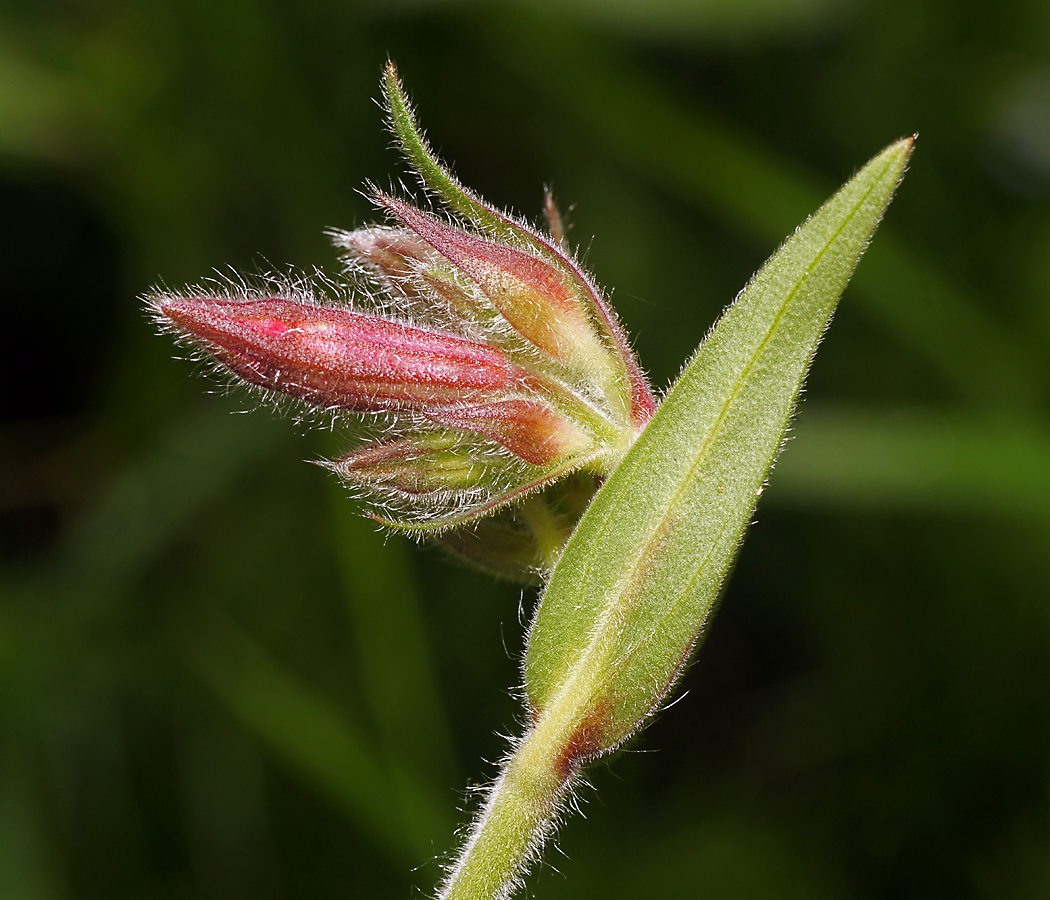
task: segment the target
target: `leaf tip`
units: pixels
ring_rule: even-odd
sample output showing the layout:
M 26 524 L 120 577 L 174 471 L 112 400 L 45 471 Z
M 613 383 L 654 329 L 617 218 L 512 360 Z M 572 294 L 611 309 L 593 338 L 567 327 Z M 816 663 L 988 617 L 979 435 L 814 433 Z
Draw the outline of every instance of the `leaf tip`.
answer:
M 914 149 L 915 144 L 918 138 L 918 132 L 909 136 L 903 137 L 885 149 L 882 155 L 891 157 L 895 157 L 899 160 L 900 172 L 899 177 L 903 175 Z

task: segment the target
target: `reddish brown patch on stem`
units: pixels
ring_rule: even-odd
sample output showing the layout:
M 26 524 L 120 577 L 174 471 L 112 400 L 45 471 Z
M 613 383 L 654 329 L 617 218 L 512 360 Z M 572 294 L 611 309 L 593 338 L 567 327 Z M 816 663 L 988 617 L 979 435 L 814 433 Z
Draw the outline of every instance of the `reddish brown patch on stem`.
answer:
M 609 748 L 607 739 L 608 728 L 613 706 L 610 701 L 604 701 L 595 708 L 590 709 L 572 731 L 555 764 L 555 770 L 561 778 L 568 779 L 578 770 L 580 766 Z

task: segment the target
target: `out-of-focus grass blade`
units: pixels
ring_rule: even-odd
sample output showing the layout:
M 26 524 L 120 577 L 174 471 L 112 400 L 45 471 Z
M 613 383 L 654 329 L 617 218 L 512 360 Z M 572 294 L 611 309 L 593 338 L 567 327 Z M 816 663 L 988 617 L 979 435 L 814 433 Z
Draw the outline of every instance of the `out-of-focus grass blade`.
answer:
M 375 523 L 365 518 L 339 485 L 332 484 L 331 494 L 338 556 L 343 575 L 351 618 L 355 648 L 362 670 L 372 715 L 387 744 L 424 771 L 436 777 L 453 777 L 457 769 L 442 709 L 418 602 L 419 593 L 413 573 L 413 566 L 402 537 L 380 534 Z
M 526 0 L 525 5 L 548 12 L 585 19 L 603 27 L 621 29 L 636 37 L 640 33 L 675 40 L 705 38 L 744 38 L 776 32 L 782 37 L 784 32 L 815 26 L 836 16 L 843 5 L 837 0 Z
M 590 751 L 610 748 L 631 734 L 665 696 L 703 630 L 781 441 L 810 361 L 840 295 L 894 191 L 912 148 L 911 139 L 898 142 L 880 153 L 781 247 L 730 307 L 703 344 L 636 443 L 596 497 L 571 538 L 542 599 L 530 635 L 526 663 L 526 687 L 541 727 L 550 718 Z
M 601 140 L 603 150 L 616 153 L 646 176 L 764 242 L 779 240 L 827 196 L 814 180 L 713 120 L 699 109 L 674 100 L 666 89 L 623 59 L 614 58 L 585 36 L 549 21 L 540 29 L 535 21 L 520 19 L 513 30 L 499 30 L 500 60 L 515 66 L 515 71 L 566 107 L 574 117 Z M 1035 405 L 1040 366 L 1027 349 L 981 311 L 980 304 L 966 291 L 913 252 L 887 228 L 854 283 L 857 298 L 913 353 L 934 363 L 947 380 L 967 395 L 1001 406 L 1007 404 L 1022 408 Z
M 653 823 L 614 856 L 594 837 L 572 854 L 572 872 L 564 879 L 552 879 L 545 885 L 544 900 L 580 900 L 584 898 L 656 897 L 729 898 L 736 900 L 835 900 L 845 895 L 838 887 L 839 873 L 800 838 L 789 822 L 773 824 L 736 809 L 694 809 L 695 822 L 673 828 L 667 824 Z
M 0 148 L 9 153 L 28 156 L 37 156 L 54 160 L 68 156 L 68 149 L 63 146 L 63 126 L 75 112 L 77 100 L 68 82 L 40 67 L 19 52 L 9 37 L 3 33 L 0 21 Z
M 176 424 L 140 459 L 119 474 L 72 530 L 54 566 L 55 573 L 68 580 L 71 594 L 111 597 L 129 585 L 193 516 L 226 489 L 247 467 L 264 458 L 290 437 L 288 429 L 265 415 L 231 416 L 231 407 L 214 397 L 197 411 Z
M 806 407 L 796 436 L 776 471 L 773 502 L 812 507 L 839 507 L 923 511 L 952 511 L 985 512 L 1050 518 L 1050 431 L 1019 421 L 903 410 L 887 413 Z
M 37 781 L 32 774 L 34 766 L 27 765 L 14 748 L 9 746 L 0 748 L 0 896 L 8 900 L 58 900 L 67 894 L 45 838 L 46 829 L 41 819 L 43 805 Z
M 432 808 L 415 806 L 416 796 L 399 791 L 400 775 L 430 784 L 435 809 L 443 808 L 439 801 L 449 788 L 461 784 L 419 608 L 419 593 L 403 537 L 379 534 L 375 523 L 363 517 L 340 485 L 331 485 L 336 552 L 342 570 L 354 644 L 371 717 L 407 820 L 416 822 L 420 832 L 440 844 L 451 837 L 454 822 L 447 814 L 434 821 L 427 818 Z
M 15 715 L 14 710 L 30 708 L 36 690 L 51 689 L 66 679 L 73 694 L 86 678 L 83 667 L 99 673 L 89 661 L 97 651 L 97 636 L 91 629 L 110 612 L 143 572 L 198 512 L 217 499 L 246 469 L 279 446 L 288 433 L 264 416 L 231 416 L 227 407 L 215 398 L 198 412 L 177 423 L 136 461 L 120 472 L 68 534 L 44 568 L 0 583 L 0 675 L 1 699 L 10 691 L 12 706 L 0 709 L 0 716 Z
M 415 866 L 432 855 L 433 842 L 452 830 L 445 805 L 438 802 L 416 774 L 406 771 L 395 772 L 393 786 L 388 762 L 376 749 L 372 741 L 342 713 L 283 668 L 256 643 L 229 623 L 215 621 L 207 634 L 185 641 L 182 648 L 191 666 L 248 729 L 354 817 L 395 864 Z M 396 787 L 401 804 L 391 803 L 391 786 Z M 409 818 L 402 814 L 405 808 L 414 812 Z
M 843 0 L 519 0 L 515 5 L 545 14 L 586 21 L 607 29 L 616 29 L 636 38 L 639 34 L 666 40 L 688 40 L 749 39 L 774 34 L 781 40 L 787 34 L 819 28 L 822 24 L 838 21 L 844 8 Z M 425 5 L 421 0 L 403 0 L 388 7 L 396 15 L 403 15 L 404 7 Z M 427 0 L 426 6 L 437 5 L 436 0 Z M 453 2 L 445 2 L 446 7 L 460 5 Z

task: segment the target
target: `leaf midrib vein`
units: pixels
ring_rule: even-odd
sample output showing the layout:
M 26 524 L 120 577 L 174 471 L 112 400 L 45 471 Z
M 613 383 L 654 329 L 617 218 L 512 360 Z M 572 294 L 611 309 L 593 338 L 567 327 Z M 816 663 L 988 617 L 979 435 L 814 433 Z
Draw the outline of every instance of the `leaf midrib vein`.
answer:
M 666 529 L 667 522 L 694 480 L 696 471 L 702 467 L 721 427 L 751 374 L 780 325 L 789 307 L 821 261 L 863 206 L 893 163 L 889 161 L 806 268 L 780 306 L 770 326 L 736 379 L 733 386 L 680 485 L 669 500 L 631 566 L 618 581 L 625 586 L 618 592 L 621 599 L 637 596 L 639 592 L 630 588 L 639 582 L 642 561 L 650 556 L 653 546 Z M 548 709 L 558 706 L 561 699 L 573 693 L 572 688 L 588 671 L 587 660 L 607 641 L 606 626 L 611 620 L 624 618 L 623 602 L 617 602 L 606 605 L 600 614 L 586 646 L 576 660 L 567 670 L 569 674 Z M 711 545 L 711 549 L 698 564 L 687 585 L 669 605 L 667 610 L 615 665 L 609 676 L 601 681 L 608 683 L 626 668 L 635 655 L 677 610 L 684 597 L 688 596 L 730 523 L 726 522 Z M 592 556 L 582 574 L 581 581 L 588 586 L 594 561 Z M 599 543 L 610 527 L 613 516 L 608 515 L 596 537 Z M 636 466 L 623 490 L 627 491 L 639 471 Z

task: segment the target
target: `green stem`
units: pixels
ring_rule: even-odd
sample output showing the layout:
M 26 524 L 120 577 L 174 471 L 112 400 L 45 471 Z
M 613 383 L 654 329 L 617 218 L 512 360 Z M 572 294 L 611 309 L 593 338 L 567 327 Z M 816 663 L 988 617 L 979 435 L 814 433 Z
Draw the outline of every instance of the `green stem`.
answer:
M 567 534 L 560 527 L 547 502 L 541 494 L 525 500 L 521 508 L 526 521 L 534 537 L 545 564 L 549 570 L 553 570 L 568 538 Z
M 492 788 L 484 808 L 475 823 L 457 864 L 442 889 L 439 900 L 502 900 L 509 897 L 532 858 L 553 826 L 562 799 L 575 777 L 579 766 L 567 761 L 565 728 L 545 717 L 536 728 L 530 730 L 504 765 L 501 775 Z

